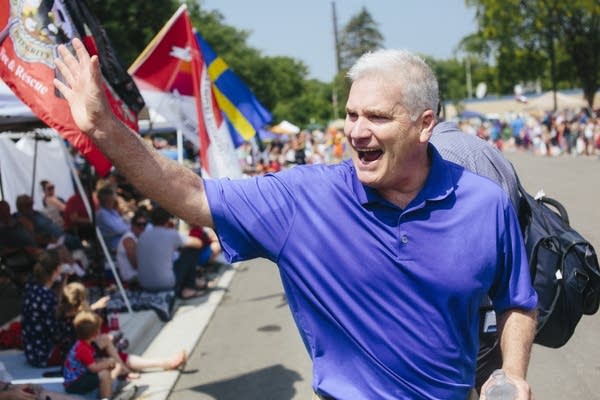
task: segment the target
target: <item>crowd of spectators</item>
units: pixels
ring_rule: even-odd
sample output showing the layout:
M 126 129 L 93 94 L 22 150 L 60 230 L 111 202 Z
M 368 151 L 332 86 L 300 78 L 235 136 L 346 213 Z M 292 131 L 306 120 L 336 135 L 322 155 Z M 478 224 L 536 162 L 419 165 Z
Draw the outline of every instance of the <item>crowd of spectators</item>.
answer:
M 518 150 L 529 151 L 538 156 L 559 156 L 563 155 L 580 156 L 590 156 L 600 154 L 600 118 L 584 109 L 579 112 L 565 110 L 555 113 L 509 113 L 501 117 L 495 116 L 491 118 L 472 118 L 459 121 L 459 125 L 463 131 L 494 143 L 498 148 L 505 151 Z
M 55 196 L 53 183 L 47 180 L 38 182 L 43 192 L 43 208 L 36 209 L 30 194 L 21 194 L 16 199 L 16 210 L 11 210 L 8 201 L 0 201 L 0 284 L 14 286 L 22 295 L 22 306 L 19 318 L 21 329 L 15 333 L 22 335 L 22 346 L 28 363 L 35 367 L 62 366 L 76 340 L 74 320 L 78 312 L 97 312 L 105 325 L 107 314 L 90 305 L 92 296 L 110 293 L 115 277 L 107 262 L 109 258 L 115 263 L 118 276 L 126 289 L 152 292 L 168 290 L 183 300 L 203 295 L 212 287 L 209 274 L 221 266 L 217 258 L 221 250 L 215 234 L 208 228 L 196 226 L 189 227 L 140 194 L 118 172 L 113 171 L 106 178 L 93 180 L 83 178 L 82 183 L 86 193 L 77 192 L 66 200 Z M 120 365 L 121 373 L 156 366 L 167 368 L 177 368 L 185 362 L 185 354 L 178 353 L 167 359 L 149 360 L 132 355 L 125 359 L 116 358 L 115 346 L 107 343 L 103 335 L 92 334 L 93 341 L 101 348 L 110 350 L 103 357 L 112 359 L 114 363 L 106 363 L 111 371 Z M 63 292 L 75 284 L 80 288 L 93 288 L 91 292 L 83 291 L 85 299 L 78 296 L 81 306 L 74 308 L 65 314 L 66 299 L 74 299 Z M 96 232 L 97 227 L 109 253 L 105 255 Z M 86 209 L 85 202 L 91 205 L 92 215 Z M 167 277 L 161 281 L 155 281 L 161 277 Z M 70 340 L 66 347 L 65 338 Z

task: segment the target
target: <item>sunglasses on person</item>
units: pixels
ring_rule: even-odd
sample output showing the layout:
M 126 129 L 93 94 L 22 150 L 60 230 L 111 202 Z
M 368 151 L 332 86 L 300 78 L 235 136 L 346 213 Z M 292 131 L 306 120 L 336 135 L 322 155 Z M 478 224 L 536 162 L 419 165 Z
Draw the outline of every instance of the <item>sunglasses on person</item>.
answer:
M 134 221 L 133 225 L 137 226 L 138 227 L 144 227 L 146 226 L 148 222 L 146 221 Z
M 54 190 L 55 188 L 55 186 L 46 186 L 46 190 Z

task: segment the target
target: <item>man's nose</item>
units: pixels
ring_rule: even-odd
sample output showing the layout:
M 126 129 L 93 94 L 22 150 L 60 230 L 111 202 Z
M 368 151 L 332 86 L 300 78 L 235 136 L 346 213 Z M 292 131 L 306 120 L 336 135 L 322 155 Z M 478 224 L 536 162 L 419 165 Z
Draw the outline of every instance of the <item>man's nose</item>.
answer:
M 364 139 L 370 137 L 371 131 L 369 121 L 365 117 L 359 116 L 354 122 L 351 127 L 350 136 L 352 139 L 357 140 Z

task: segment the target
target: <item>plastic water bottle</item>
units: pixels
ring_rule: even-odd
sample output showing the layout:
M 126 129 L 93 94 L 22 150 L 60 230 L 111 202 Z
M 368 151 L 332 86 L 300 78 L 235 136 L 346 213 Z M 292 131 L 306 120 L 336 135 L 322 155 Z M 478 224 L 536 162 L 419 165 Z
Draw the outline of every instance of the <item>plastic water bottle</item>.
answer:
M 487 400 L 514 400 L 516 396 L 516 387 L 508 378 L 503 370 L 497 369 L 491 375 L 492 379 L 492 383 L 487 389 L 485 393 Z

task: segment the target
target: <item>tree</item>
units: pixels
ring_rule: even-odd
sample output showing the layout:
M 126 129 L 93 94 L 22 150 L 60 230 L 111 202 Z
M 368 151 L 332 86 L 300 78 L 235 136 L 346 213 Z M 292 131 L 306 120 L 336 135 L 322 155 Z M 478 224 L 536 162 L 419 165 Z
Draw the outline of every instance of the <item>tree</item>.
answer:
M 467 0 L 467 5 L 475 7 L 481 36 L 493 44 L 498 69 L 499 85 L 504 90 L 519 80 L 530 80 L 541 75 L 544 70 L 549 71 L 551 86 L 554 91 L 561 85 L 561 81 L 572 82 L 570 75 L 561 75 L 575 72 L 578 80 L 590 105 L 599 86 L 600 56 L 600 5 L 597 0 L 577 0 L 566 2 L 559 0 Z M 560 65 L 565 50 L 575 69 L 565 68 Z
M 132 63 L 165 23 L 173 14 L 180 4 L 177 0 L 150 0 L 125 2 L 116 0 L 88 0 L 87 3 L 90 9 L 104 28 L 124 66 L 127 67 Z
M 185 0 L 193 24 L 215 51 L 250 88 L 261 102 L 272 111 L 275 120 L 290 119 L 300 124 L 311 122 L 325 123 L 331 118 L 332 110 L 330 101 L 331 85 L 307 78 L 308 70 L 307 66 L 299 60 L 289 57 L 269 57 L 262 55 L 260 51 L 247 45 L 247 39 L 250 32 L 227 25 L 222 14 L 214 10 L 203 10 L 196 0 Z M 88 0 L 89 7 L 102 24 L 125 66 L 129 66 L 169 19 L 180 5 L 180 0 L 149 0 L 124 3 L 113 0 Z
M 378 29 L 377 24 L 364 6 L 359 13 L 351 18 L 349 22 L 345 25 L 341 32 L 340 45 L 341 66 L 342 70 L 346 70 L 363 54 L 369 51 L 375 50 L 382 47 L 384 38 Z
M 571 6 L 566 10 L 564 14 L 558 15 L 562 22 L 559 26 L 565 38 L 566 51 L 570 55 L 582 85 L 585 97 L 591 107 L 593 106 L 594 96 L 600 85 L 600 3 L 596 0 L 577 0 L 566 3 Z
M 352 17 L 347 24 L 343 26 L 340 36 L 339 50 L 340 52 L 340 64 L 341 70 L 334 78 L 331 95 L 337 97 L 337 107 L 335 115 L 345 115 L 345 107 L 350 87 L 350 83 L 346 77 L 348 70 L 358 59 L 363 54 L 383 47 L 384 36 L 379 32 L 377 24 L 367 9 L 363 7 L 360 12 Z

